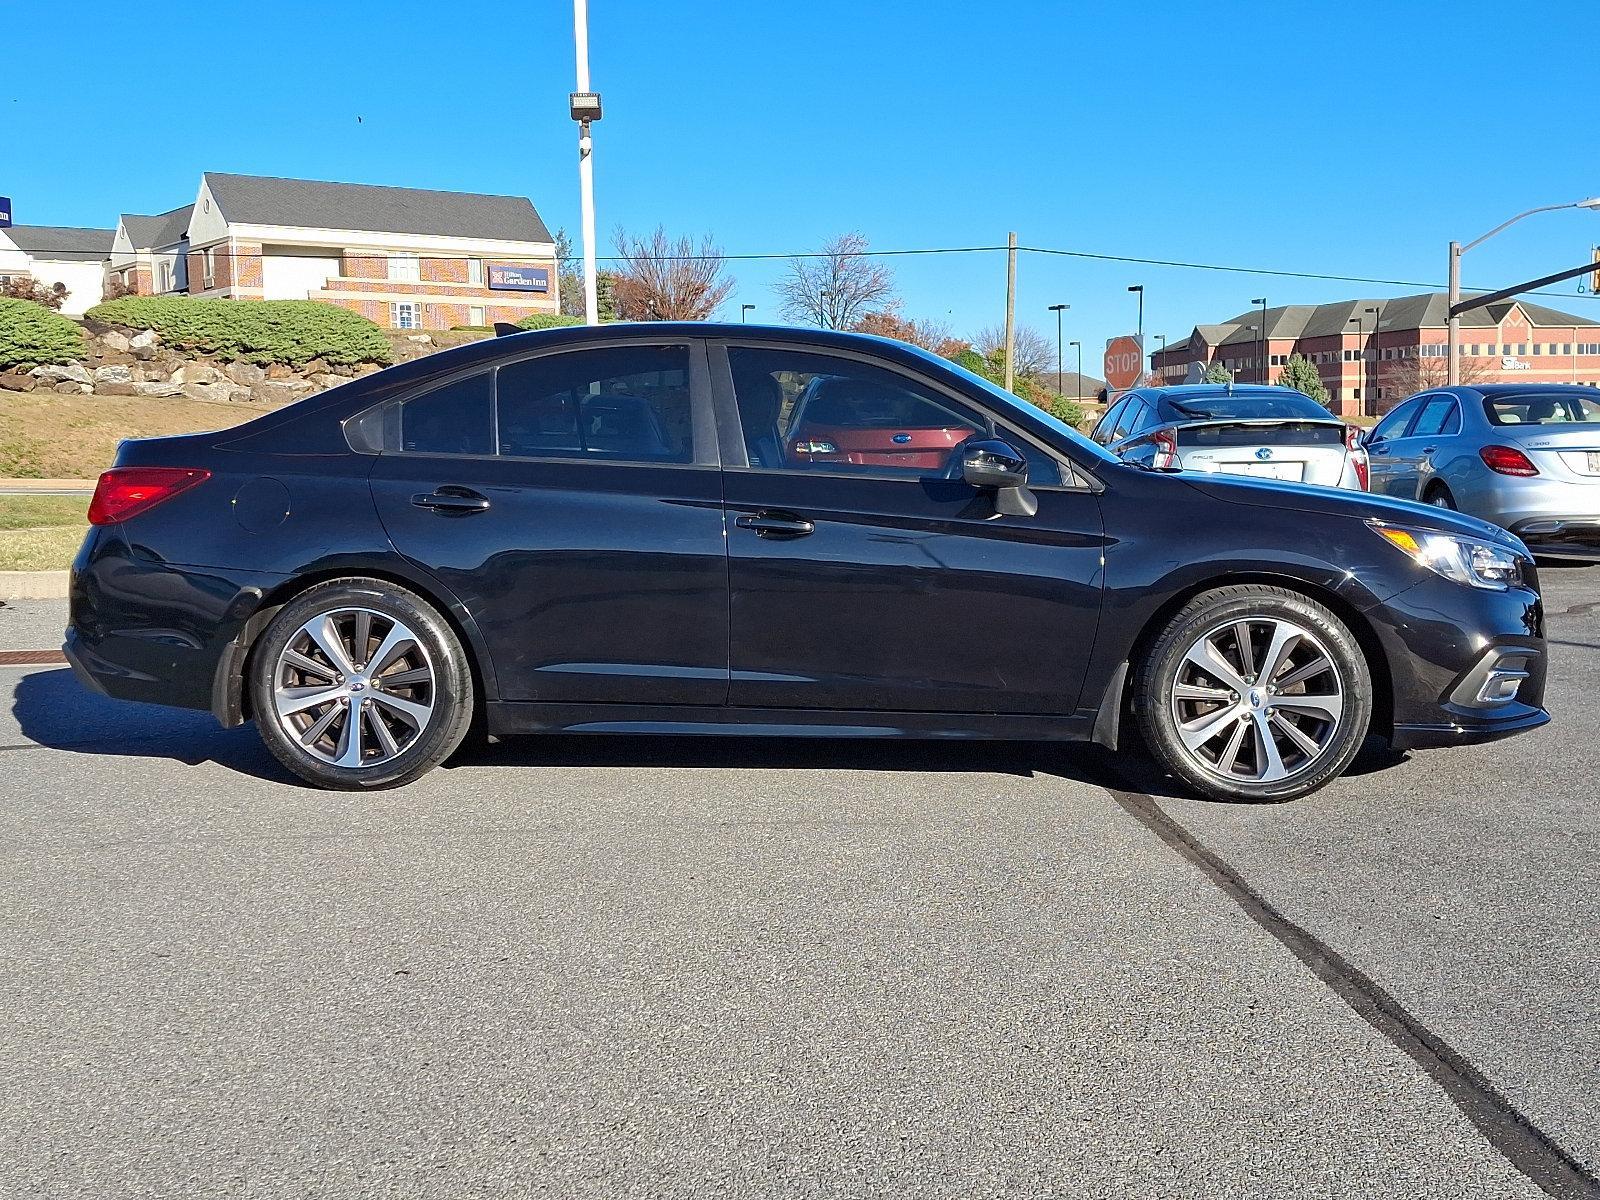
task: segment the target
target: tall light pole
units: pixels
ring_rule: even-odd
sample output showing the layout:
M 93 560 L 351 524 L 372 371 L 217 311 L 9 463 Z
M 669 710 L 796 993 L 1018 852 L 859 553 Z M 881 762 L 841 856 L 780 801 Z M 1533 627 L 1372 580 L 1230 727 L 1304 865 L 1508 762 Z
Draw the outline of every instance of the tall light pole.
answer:
M 1137 331 L 1142 353 L 1143 335 L 1144 289 L 1144 285 L 1131 285 L 1126 290 L 1131 293 L 1138 293 L 1138 316 Z
M 1083 398 L 1082 391 L 1082 346 L 1081 342 L 1076 340 L 1068 343 L 1077 350 L 1077 373 L 1076 399 L 1081 404 Z
M 753 311 L 758 307 L 752 303 L 741 303 L 741 323 L 746 323 L 748 311 Z
M 1362 400 L 1362 410 L 1376 416 L 1376 399 L 1373 393 L 1380 372 L 1379 361 L 1380 350 L 1379 331 L 1379 308 L 1375 306 L 1368 306 L 1363 309 L 1364 314 L 1370 314 L 1372 318 L 1372 334 L 1371 339 L 1373 358 L 1373 366 L 1370 379 L 1363 383 L 1366 393 Z M 1358 381 L 1362 378 L 1363 372 L 1359 369 L 1365 360 L 1363 355 L 1358 362 Z
M 1057 388 L 1057 393 L 1064 393 L 1063 380 L 1063 338 L 1062 313 L 1071 307 L 1065 303 L 1048 306 L 1048 311 L 1056 312 L 1058 328 L 1057 347 L 1058 351 Z
M 588 55 L 587 0 L 574 0 L 574 17 L 576 68 L 576 89 L 569 98 L 571 116 L 579 125 L 579 167 L 582 235 L 584 259 L 585 315 L 587 325 L 599 325 L 591 125 L 603 115 L 599 93 L 591 92 Z
M 1463 254 L 1496 235 L 1511 225 L 1529 216 L 1544 212 L 1570 208 L 1600 209 L 1600 197 L 1591 197 L 1580 201 L 1539 206 L 1515 215 L 1476 239 L 1464 245 L 1456 241 L 1449 242 L 1448 287 L 1448 307 L 1451 312 L 1448 322 L 1447 355 L 1447 381 L 1451 386 L 1459 383 L 1459 361 L 1458 357 L 1459 315 L 1453 311 L 1460 300 L 1460 260 Z
M 1252 299 L 1251 303 L 1261 307 L 1261 316 L 1259 356 L 1258 367 L 1261 384 L 1269 383 L 1267 373 L 1267 302 L 1266 297 Z
M 1153 335 L 1161 344 L 1157 353 L 1164 353 L 1167 347 L 1168 340 L 1167 335 L 1155 334 Z M 1152 368 L 1154 367 L 1154 355 L 1150 360 Z M 1158 376 L 1164 378 L 1160 372 L 1157 372 Z

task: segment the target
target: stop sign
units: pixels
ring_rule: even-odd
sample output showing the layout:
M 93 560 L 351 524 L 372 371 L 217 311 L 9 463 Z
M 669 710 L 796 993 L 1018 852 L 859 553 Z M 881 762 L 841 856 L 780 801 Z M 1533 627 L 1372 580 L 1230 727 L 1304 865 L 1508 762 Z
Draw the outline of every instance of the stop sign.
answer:
M 1110 390 L 1120 391 L 1135 387 L 1143 373 L 1143 356 L 1141 340 L 1137 337 L 1124 335 L 1108 340 L 1104 358 L 1104 377 Z

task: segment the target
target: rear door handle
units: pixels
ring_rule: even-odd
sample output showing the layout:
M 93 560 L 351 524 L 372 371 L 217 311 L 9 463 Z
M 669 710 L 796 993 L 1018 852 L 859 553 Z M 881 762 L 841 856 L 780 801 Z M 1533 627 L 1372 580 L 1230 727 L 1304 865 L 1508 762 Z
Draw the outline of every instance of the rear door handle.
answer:
M 789 539 L 807 536 L 815 531 L 815 523 L 790 513 L 762 511 L 754 514 L 744 514 L 736 517 L 736 525 L 741 528 L 751 529 L 757 532 L 759 536 L 778 539 Z
M 488 498 L 472 489 L 453 485 L 443 485 L 433 492 L 416 494 L 411 497 L 411 503 L 415 506 L 435 511 L 447 515 L 464 515 L 489 509 L 491 504 Z

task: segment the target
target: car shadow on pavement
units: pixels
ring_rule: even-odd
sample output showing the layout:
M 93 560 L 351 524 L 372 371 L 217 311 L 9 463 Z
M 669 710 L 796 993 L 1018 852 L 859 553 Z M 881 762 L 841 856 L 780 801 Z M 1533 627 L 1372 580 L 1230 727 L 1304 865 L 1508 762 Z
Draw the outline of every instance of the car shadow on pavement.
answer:
M 301 784 L 268 753 L 252 727 L 222 729 L 210 713 L 109 699 L 82 686 L 68 669 L 32 671 L 19 678 L 13 691 L 12 714 L 24 740 L 20 746 L 14 737 L 2 753 L 19 753 L 31 744 L 76 753 L 169 759 L 191 766 L 210 761 L 246 775 L 277 782 Z

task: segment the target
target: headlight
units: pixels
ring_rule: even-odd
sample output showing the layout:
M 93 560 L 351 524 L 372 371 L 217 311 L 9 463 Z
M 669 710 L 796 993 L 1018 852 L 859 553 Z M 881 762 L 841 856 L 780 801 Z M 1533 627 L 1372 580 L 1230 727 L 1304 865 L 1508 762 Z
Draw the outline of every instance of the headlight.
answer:
M 1453 581 L 1477 588 L 1502 591 L 1523 583 L 1523 556 L 1504 544 L 1483 538 L 1396 526 L 1371 520 L 1368 524 L 1388 542 L 1422 565 Z

